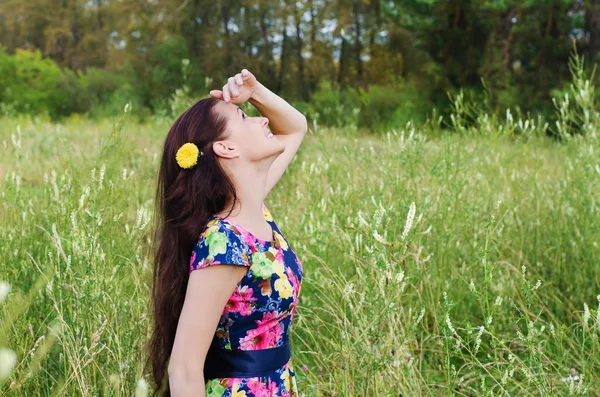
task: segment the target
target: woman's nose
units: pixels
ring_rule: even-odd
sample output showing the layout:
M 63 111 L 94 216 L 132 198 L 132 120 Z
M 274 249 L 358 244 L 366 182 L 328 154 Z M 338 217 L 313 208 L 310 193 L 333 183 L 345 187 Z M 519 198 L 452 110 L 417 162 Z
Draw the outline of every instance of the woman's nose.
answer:
M 268 125 L 269 121 L 269 119 L 265 117 L 263 117 L 262 126 L 264 127 Z

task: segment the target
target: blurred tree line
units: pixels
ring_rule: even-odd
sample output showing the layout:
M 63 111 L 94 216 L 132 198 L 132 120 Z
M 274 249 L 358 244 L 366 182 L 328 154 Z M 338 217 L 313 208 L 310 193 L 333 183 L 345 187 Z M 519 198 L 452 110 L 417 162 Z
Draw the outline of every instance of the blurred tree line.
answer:
M 131 101 L 135 108 L 153 111 L 166 108 L 174 91 L 184 85 L 196 96 L 225 83 L 225 79 L 245 67 L 252 71 L 263 84 L 292 102 L 302 104 L 331 124 L 343 124 L 348 110 L 359 109 L 362 124 L 405 122 L 409 119 L 424 120 L 435 106 L 442 113 L 450 108 L 447 93 L 461 89 L 486 102 L 493 112 L 513 107 L 547 114 L 552 106 L 548 99 L 569 80 L 568 59 L 575 43 L 589 64 L 595 62 L 600 46 L 600 0 L 581 1 L 549 0 L 124 0 L 0 0 L 0 103 L 6 111 L 25 112 L 47 111 L 54 118 L 74 112 L 109 114 Z M 182 59 L 191 60 L 186 72 L 182 71 Z M 208 88 L 206 77 L 214 80 Z

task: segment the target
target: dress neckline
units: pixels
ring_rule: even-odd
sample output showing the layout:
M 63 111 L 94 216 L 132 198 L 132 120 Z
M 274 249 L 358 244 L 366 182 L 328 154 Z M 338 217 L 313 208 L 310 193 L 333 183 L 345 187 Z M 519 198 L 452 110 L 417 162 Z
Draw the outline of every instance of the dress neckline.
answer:
M 223 218 L 215 214 L 213 217 L 221 220 L 226 222 L 235 227 L 244 231 L 254 239 L 264 245 L 274 246 L 277 240 L 275 233 L 275 229 L 272 223 L 265 218 L 264 218 L 270 226 L 271 228 L 272 241 L 264 240 L 256 236 L 245 228 L 237 223 L 228 218 Z

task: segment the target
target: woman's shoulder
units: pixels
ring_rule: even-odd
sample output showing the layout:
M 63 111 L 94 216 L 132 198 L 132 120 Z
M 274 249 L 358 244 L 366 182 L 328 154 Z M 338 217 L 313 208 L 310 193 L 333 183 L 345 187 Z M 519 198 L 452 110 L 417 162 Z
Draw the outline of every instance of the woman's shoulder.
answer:
M 230 264 L 235 265 L 250 266 L 248 247 L 238 230 L 232 225 L 217 217 L 211 217 L 207 222 L 205 227 L 194 247 L 190 261 L 190 271 L 213 265 L 222 264 Z

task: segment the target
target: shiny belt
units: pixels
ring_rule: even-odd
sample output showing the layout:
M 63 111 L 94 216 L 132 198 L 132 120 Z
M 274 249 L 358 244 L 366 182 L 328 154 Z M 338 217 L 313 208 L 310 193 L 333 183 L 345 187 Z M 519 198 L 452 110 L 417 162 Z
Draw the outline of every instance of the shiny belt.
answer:
M 251 377 L 263 376 L 284 366 L 291 359 L 291 353 L 290 344 L 288 343 L 279 347 L 259 350 L 228 350 L 216 348 L 212 344 L 209 349 L 205 360 L 204 369 L 204 380 L 218 378 Z

